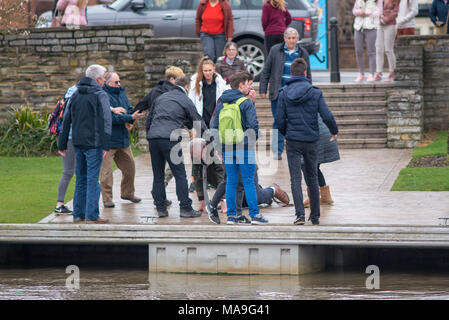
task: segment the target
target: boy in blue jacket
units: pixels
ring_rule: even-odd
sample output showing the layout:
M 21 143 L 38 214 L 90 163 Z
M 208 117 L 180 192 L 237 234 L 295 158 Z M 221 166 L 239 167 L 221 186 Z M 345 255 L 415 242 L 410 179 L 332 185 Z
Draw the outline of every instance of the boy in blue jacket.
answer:
M 291 185 L 295 208 L 296 218 L 293 224 L 300 225 L 305 224 L 305 211 L 303 205 L 303 196 L 301 186 L 301 157 L 304 157 L 306 180 L 309 184 L 311 213 L 309 219 L 315 225 L 319 225 L 320 207 L 319 189 L 317 175 L 317 144 L 319 137 L 318 114 L 320 114 L 324 122 L 331 132 L 331 141 L 335 140 L 338 132 L 338 128 L 333 116 L 324 99 L 321 90 L 313 86 L 307 77 L 307 64 L 304 59 L 298 58 L 291 64 L 291 72 L 292 78 L 286 81 L 286 86 L 279 90 L 278 107 L 275 120 L 279 131 L 285 136 L 287 143 L 287 155 L 291 181 Z
M 265 224 L 269 222 L 259 212 L 256 188 L 254 182 L 254 176 L 256 171 L 255 150 L 255 144 L 257 139 L 259 126 L 255 106 L 249 98 L 245 98 L 239 105 L 242 129 L 245 133 L 245 137 L 243 141 L 237 144 L 227 144 L 222 146 L 223 154 L 227 177 L 226 184 L 227 224 L 237 224 L 238 222 L 236 207 L 236 194 L 239 177 L 239 169 L 241 175 L 249 208 L 249 214 L 252 224 Z M 238 72 L 230 78 L 231 89 L 224 91 L 220 99 L 221 101 L 217 107 L 212 123 L 211 129 L 219 129 L 219 119 L 225 103 L 234 104 L 240 99 L 247 96 L 251 88 L 251 84 L 252 76 L 246 72 Z M 251 134 L 255 135 L 255 139 L 250 139 Z

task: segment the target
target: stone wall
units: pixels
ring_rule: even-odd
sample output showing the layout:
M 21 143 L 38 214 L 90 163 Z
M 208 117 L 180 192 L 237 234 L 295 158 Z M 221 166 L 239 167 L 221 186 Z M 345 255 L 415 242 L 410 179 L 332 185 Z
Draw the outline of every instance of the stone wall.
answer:
M 396 72 L 396 79 L 402 82 L 410 82 L 413 86 L 413 90 L 421 93 L 423 98 L 423 127 L 425 131 L 432 130 L 448 130 L 449 124 L 449 35 L 440 36 L 436 35 L 429 35 L 427 36 L 412 36 L 402 37 L 398 39 L 396 52 L 398 59 L 398 64 Z
M 118 71 L 131 103 L 135 105 L 154 84 L 163 77 L 165 68 L 169 65 L 179 66 L 187 73 L 193 73 L 202 51 L 199 39 L 152 39 L 153 33 L 151 25 L 127 25 L 129 26 L 85 27 L 75 30 L 63 28 L 21 30 L 20 34 L 0 35 L 0 121 L 11 107 L 27 104 L 36 110 L 46 106 L 53 107 L 54 103 L 66 92 L 67 88 L 73 85 L 78 74 L 85 70 L 89 65 L 95 63 L 103 65 L 110 71 Z

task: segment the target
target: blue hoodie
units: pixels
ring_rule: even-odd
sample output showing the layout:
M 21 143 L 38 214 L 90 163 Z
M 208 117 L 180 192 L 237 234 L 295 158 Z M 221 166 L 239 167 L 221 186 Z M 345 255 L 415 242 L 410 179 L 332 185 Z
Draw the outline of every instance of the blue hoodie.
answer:
M 318 113 L 320 114 L 324 122 L 330 131 L 334 135 L 338 133 L 338 127 L 331 112 L 328 107 L 323 97 L 321 90 L 311 84 L 310 80 L 303 76 L 294 76 L 286 82 L 286 86 L 279 90 L 279 94 L 276 117 L 275 118 L 278 129 L 284 135 L 287 140 L 291 140 L 305 142 L 313 142 L 319 139 Z
M 254 129 L 256 136 L 257 140 L 259 132 L 259 127 L 256 110 L 254 105 L 249 98 L 241 103 L 239 107 L 240 107 L 242 126 L 244 132 L 249 129 Z M 223 107 L 223 103 L 232 103 L 236 102 L 239 98 L 244 97 L 243 93 L 240 90 L 229 89 L 223 92 L 220 98 L 220 102 L 217 106 L 215 111 L 212 117 L 211 129 L 218 129 L 219 125 L 219 115 Z M 248 140 L 245 136 L 244 148 L 248 150 Z

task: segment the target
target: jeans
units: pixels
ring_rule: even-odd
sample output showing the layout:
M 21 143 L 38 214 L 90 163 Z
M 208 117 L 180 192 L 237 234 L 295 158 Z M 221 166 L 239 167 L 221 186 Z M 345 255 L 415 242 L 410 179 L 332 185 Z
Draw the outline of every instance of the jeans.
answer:
M 214 35 L 210 35 L 206 33 L 201 31 L 200 33 L 200 37 L 203 48 L 203 51 L 204 55 L 209 57 L 215 64 L 219 57 L 223 55 L 223 52 L 225 44 L 226 44 L 225 33 L 218 34 Z
M 367 29 L 363 31 L 359 31 L 355 30 L 354 36 L 354 40 L 356 56 L 357 61 L 360 74 L 364 75 L 364 64 L 365 66 L 364 57 L 364 41 L 366 44 L 366 49 L 369 61 L 369 73 L 374 74 L 376 67 L 376 47 L 377 29 Z
M 85 218 L 87 220 L 97 220 L 99 217 L 99 205 L 100 191 L 99 176 L 103 153 L 102 148 L 88 149 L 74 147 L 76 158 L 76 181 L 73 204 L 74 204 L 73 217 L 75 219 Z
M 249 208 L 249 214 L 251 218 L 255 217 L 259 212 L 257 194 L 254 180 L 254 176 L 256 171 L 255 156 L 255 152 L 252 150 L 232 150 L 234 151 L 223 152 L 223 156 L 225 163 L 227 177 L 226 184 L 226 191 L 227 213 L 228 216 L 237 214 L 236 205 L 236 196 L 239 179 L 239 169 L 241 176 Z
M 318 181 L 319 187 L 323 187 L 326 186 L 326 182 L 323 174 L 321 170 L 320 169 L 320 164 L 317 165 L 317 169 Z M 301 168 L 302 171 L 305 176 L 305 180 L 306 178 L 307 179 L 306 173 L 304 163 L 302 163 Z M 307 181 L 306 179 L 306 183 L 307 183 Z
M 268 55 L 272 47 L 273 46 L 284 41 L 284 35 L 282 34 L 276 34 L 272 35 L 266 35 L 265 38 L 265 46 L 267 51 L 267 55 Z
M 291 187 L 295 208 L 296 217 L 305 217 L 305 212 L 303 204 L 303 195 L 301 185 L 302 176 L 301 173 L 301 157 L 304 157 L 304 163 L 306 179 L 305 178 L 310 194 L 310 204 L 311 212 L 310 217 L 315 219 L 320 217 L 320 199 L 317 175 L 317 152 L 318 142 L 303 142 L 288 140 L 287 143 L 287 153 L 288 163 L 291 181 Z
M 284 145 L 284 137 L 277 129 L 276 121 L 274 120 L 273 124 L 272 128 L 273 128 L 272 138 L 271 145 L 272 152 L 275 154 L 281 155 L 283 153 Z M 275 120 L 277 109 L 277 105 L 278 99 L 271 101 L 271 109 L 273 116 Z M 277 133 L 277 144 L 276 141 L 276 136 L 274 133 L 274 129 L 276 129 Z
M 161 211 L 166 209 L 166 193 L 164 181 L 166 161 L 168 164 L 174 176 L 176 184 L 176 193 L 180 206 L 181 211 L 192 211 L 192 200 L 189 198 L 187 178 L 184 163 L 174 164 L 170 157 L 171 149 L 179 142 L 166 139 L 149 139 L 149 149 L 151 157 L 151 162 L 153 173 L 153 182 L 152 195 L 157 209 Z M 180 149 L 177 156 L 183 158 L 182 150 Z
M 384 55 L 386 55 L 388 60 L 389 68 L 389 73 L 394 72 L 396 65 L 396 58 L 394 52 L 394 46 L 396 35 L 397 30 L 396 25 L 380 25 L 377 31 L 376 46 L 376 70 L 378 73 L 382 73 L 384 65 Z

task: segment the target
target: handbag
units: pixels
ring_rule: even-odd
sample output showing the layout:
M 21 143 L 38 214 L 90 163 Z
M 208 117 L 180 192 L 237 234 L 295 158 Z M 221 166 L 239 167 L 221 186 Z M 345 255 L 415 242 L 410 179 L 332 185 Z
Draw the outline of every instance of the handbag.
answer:
M 60 9 L 55 9 L 50 26 L 51 27 L 60 27 L 62 26 L 61 23 L 63 15 L 63 11 L 59 10 Z

